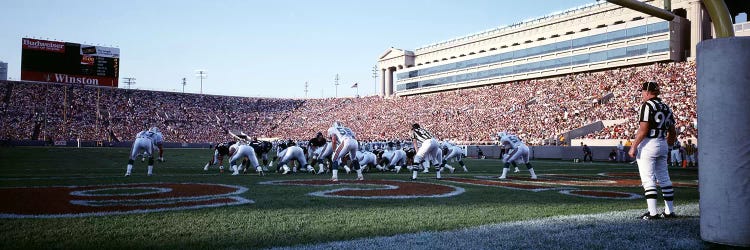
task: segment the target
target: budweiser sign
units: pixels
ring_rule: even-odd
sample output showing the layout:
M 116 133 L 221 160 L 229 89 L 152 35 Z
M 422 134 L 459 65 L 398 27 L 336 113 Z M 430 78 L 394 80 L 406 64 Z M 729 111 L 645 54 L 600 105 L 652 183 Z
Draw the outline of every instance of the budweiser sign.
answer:
M 61 42 L 40 40 L 25 38 L 22 41 L 22 48 L 24 49 L 39 50 L 55 52 L 64 53 L 65 51 L 65 43 Z

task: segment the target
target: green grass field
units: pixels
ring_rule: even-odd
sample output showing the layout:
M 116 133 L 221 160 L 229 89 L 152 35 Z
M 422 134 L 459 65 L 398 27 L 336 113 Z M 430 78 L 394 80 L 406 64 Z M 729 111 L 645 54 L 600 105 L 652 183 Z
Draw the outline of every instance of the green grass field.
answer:
M 570 185 L 556 180 L 574 180 L 582 182 L 602 178 L 602 174 L 626 180 L 636 180 L 636 165 L 608 163 L 579 163 L 545 160 L 531 161 L 540 179 L 531 183 L 523 166 L 521 173 L 510 173 L 511 180 L 493 182 L 518 184 L 541 185 L 552 189 L 538 192 L 494 186 L 483 186 L 436 179 L 434 171 L 420 175 L 419 183 L 433 183 L 464 189 L 463 193 L 447 197 L 362 199 L 313 196 L 309 193 L 347 187 L 358 188 L 372 188 L 368 185 L 305 186 L 301 185 L 272 185 L 260 183 L 275 180 L 330 179 L 330 174 L 319 176 L 307 174 L 281 175 L 274 172 L 262 177 L 253 174 L 230 176 L 228 171 L 221 175 L 216 167 L 205 173 L 202 167 L 212 154 L 211 149 L 166 149 L 165 162 L 155 163 L 155 176 L 146 177 L 146 164 L 137 162 L 131 177 L 123 177 L 129 150 L 124 148 L 18 148 L 0 148 L 0 188 L 8 190 L 25 187 L 83 186 L 140 183 L 209 183 L 245 187 L 248 191 L 235 195 L 253 202 L 238 205 L 143 213 L 63 218 L 0 218 L 0 249 L 39 249 L 62 248 L 89 249 L 176 248 L 264 248 L 314 244 L 382 236 L 392 236 L 411 233 L 453 230 L 500 223 L 517 223 L 559 216 L 596 214 L 637 209 L 646 210 L 644 198 L 618 199 L 582 197 L 563 194 L 559 190 L 588 190 L 595 193 L 607 191 L 643 195 L 642 187 L 630 185 L 610 185 L 603 182 L 581 185 Z M 687 185 L 676 188 L 676 205 L 698 204 L 697 169 L 669 169 L 673 180 Z M 501 161 L 494 159 L 467 159 L 468 173 L 458 170 L 454 174 L 444 173 L 442 178 L 453 177 L 481 180 L 487 176 L 497 176 L 501 171 Z M 399 173 L 365 173 L 365 180 L 398 180 L 409 184 L 410 172 Z M 134 188 L 91 191 L 91 195 L 134 193 L 148 192 L 150 188 Z M 54 206 L 45 193 L 37 192 L 33 198 L 45 206 Z M 1 199 L 8 205 L 19 200 L 7 195 Z M 354 179 L 357 175 L 340 173 L 339 179 Z M 632 216 L 633 223 L 642 223 Z M 599 245 L 594 248 L 613 248 Z

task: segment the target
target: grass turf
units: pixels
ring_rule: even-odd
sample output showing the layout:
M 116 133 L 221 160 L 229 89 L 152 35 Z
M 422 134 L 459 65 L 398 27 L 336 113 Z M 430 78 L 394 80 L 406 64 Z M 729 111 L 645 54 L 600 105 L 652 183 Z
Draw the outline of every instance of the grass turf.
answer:
M 434 180 L 434 171 L 419 176 L 422 182 L 438 183 L 464 188 L 465 192 L 456 196 L 443 198 L 389 199 L 366 199 L 325 198 L 307 195 L 312 192 L 333 189 L 332 187 L 263 185 L 258 183 L 270 180 L 313 179 L 328 179 L 331 175 L 319 176 L 304 174 L 285 176 L 273 173 L 263 177 L 253 175 L 229 176 L 228 171 L 221 175 L 215 167 L 206 173 L 202 169 L 212 154 L 211 149 L 167 149 L 165 153 L 166 162 L 157 162 L 153 177 L 145 177 L 146 164 L 137 162 L 131 177 L 123 177 L 129 149 L 122 148 L 47 148 L 20 147 L 0 149 L 0 187 L 92 185 L 159 182 L 164 183 L 213 183 L 243 186 L 250 189 L 239 196 L 256 201 L 252 204 L 191 210 L 78 218 L 34 219 L 0 219 L 0 249 L 97 248 L 117 249 L 126 248 L 259 248 L 317 243 L 430 231 L 443 231 L 490 224 L 523 221 L 557 216 L 602 213 L 635 209 L 645 209 L 645 201 L 641 199 L 624 200 L 587 198 L 564 195 L 554 190 L 535 192 L 464 184 Z M 537 160 L 532 162 L 537 173 L 542 179 L 551 174 L 579 175 L 589 177 L 605 172 L 613 173 L 637 173 L 636 165 L 609 163 L 577 163 L 558 161 Z M 495 159 L 476 160 L 467 158 L 468 174 L 458 170 L 453 174 L 444 173 L 442 177 L 456 177 L 497 176 L 501 171 L 501 162 Z M 698 192 L 696 187 L 677 187 L 676 192 L 676 204 L 698 203 Z M 696 169 L 669 169 L 673 181 L 693 182 L 698 179 Z M 406 180 L 411 177 L 410 173 L 365 173 L 365 179 L 383 179 Z M 643 195 L 642 187 L 573 187 L 579 189 L 626 192 Z M 511 173 L 511 177 L 528 177 L 522 166 L 522 173 Z M 340 174 L 340 179 L 355 179 L 355 174 Z

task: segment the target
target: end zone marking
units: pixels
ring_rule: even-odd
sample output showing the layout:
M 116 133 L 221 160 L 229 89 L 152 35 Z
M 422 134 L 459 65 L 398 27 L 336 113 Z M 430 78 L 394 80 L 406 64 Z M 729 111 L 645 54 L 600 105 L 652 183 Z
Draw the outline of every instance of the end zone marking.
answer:
M 50 218 L 79 217 L 144 213 L 193 209 L 246 204 L 251 204 L 255 201 L 236 196 L 247 191 L 245 187 L 221 184 L 199 183 L 139 183 L 133 184 L 78 186 L 23 187 L 9 188 L 0 188 L 0 218 Z M 94 192 L 109 191 L 120 191 L 138 190 L 146 192 L 124 193 L 110 193 L 98 194 Z
M 326 179 L 299 179 L 295 180 L 278 180 L 262 182 L 258 184 L 273 185 L 321 186 L 324 187 L 330 187 L 348 185 L 357 185 L 370 187 L 372 188 L 364 188 L 346 187 L 308 193 L 308 195 L 321 197 L 336 198 L 369 199 L 400 199 L 423 198 L 440 198 L 456 196 L 465 192 L 465 189 L 449 185 L 412 181 L 388 180 L 366 180 L 362 181 L 350 180 L 340 180 L 336 183 Z

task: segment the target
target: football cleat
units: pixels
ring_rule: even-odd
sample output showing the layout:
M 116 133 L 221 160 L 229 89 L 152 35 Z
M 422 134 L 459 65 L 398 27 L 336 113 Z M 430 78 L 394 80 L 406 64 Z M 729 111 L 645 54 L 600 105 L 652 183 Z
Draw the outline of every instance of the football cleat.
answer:
M 663 211 L 661 215 L 663 218 L 670 219 L 677 218 L 677 215 L 673 212 L 669 214 L 668 214 L 664 212 Z
M 336 178 L 332 178 L 331 181 L 334 182 L 338 182 L 338 179 Z
M 646 212 L 639 217 L 643 220 L 656 220 L 661 219 L 660 214 L 654 215 L 650 215 L 650 212 Z
M 365 179 L 362 177 L 357 177 L 357 180 L 361 181 Z
M 506 176 L 501 176 L 499 177 L 497 178 L 499 179 L 506 179 Z
M 125 177 L 129 177 L 131 174 L 130 173 L 126 173 L 125 176 Z

